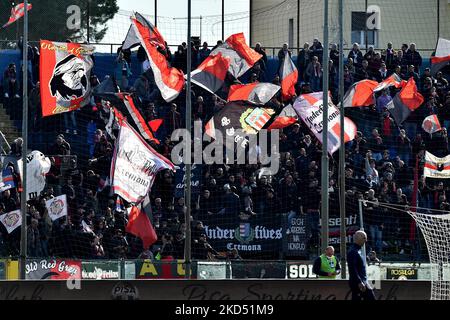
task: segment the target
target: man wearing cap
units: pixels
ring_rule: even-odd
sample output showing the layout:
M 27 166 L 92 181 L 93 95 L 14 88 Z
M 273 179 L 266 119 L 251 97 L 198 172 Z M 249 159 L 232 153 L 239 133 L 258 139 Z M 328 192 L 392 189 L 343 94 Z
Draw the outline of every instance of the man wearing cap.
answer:
M 340 265 L 338 259 L 334 255 L 334 246 L 328 246 L 323 254 L 316 258 L 313 265 L 313 271 L 319 278 L 328 279 L 335 279 L 336 275 L 340 274 Z

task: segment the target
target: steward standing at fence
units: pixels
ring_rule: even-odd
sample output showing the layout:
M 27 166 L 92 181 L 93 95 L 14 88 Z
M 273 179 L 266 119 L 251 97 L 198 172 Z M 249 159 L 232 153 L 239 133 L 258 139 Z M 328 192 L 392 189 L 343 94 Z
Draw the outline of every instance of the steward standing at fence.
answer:
M 340 265 L 338 259 L 334 255 L 334 246 L 328 246 L 323 254 L 316 258 L 313 265 L 313 272 L 320 278 L 335 279 L 337 274 L 340 274 Z

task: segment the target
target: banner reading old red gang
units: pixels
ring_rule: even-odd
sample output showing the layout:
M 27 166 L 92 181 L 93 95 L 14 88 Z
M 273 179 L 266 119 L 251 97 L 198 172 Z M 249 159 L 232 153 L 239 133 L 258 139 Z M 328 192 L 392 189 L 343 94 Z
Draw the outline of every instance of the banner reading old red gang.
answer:
M 91 91 L 90 80 L 90 73 L 93 66 L 93 61 L 91 57 L 94 51 L 94 46 L 72 43 L 64 43 L 41 40 L 40 45 L 40 73 L 42 114 L 44 117 L 66 112 L 81 108 L 89 102 Z

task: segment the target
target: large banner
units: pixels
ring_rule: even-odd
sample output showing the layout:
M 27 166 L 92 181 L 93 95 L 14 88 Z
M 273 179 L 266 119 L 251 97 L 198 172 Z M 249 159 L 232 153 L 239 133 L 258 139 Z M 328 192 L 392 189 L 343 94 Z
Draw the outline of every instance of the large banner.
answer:
M 43 154 L 42 152 L 38 151 L 34 151 L 27 155 L 27 201 L 35 198 L 39 196 L 44 189 L 46 184 L 46 180 L 45 175 L 49 172 L 51 165 L 50 159 Z M 17 161 L 17 162 L 20 175 L 22 180 L 22 159 Z
M 135 275 L 136 279 L 181 279 L 185 278 L 185 265 L 183 264 L 183 260 L 172 260 L 153 262 L 149 260 L 137 260 L 135 263 Z M 191 279 L 197 279 L 197 272 L 196 263 L 192 263 Z
M 324 107 L 322 98 L 323 94 L 322 92 L 317 92 L 313 93 L 301 95 L 295 102 L 293 107 L 301 119 L 308 127 L 318 140 L 322 143 L 323 121 L 323 111 Z M 328 151 L 331 155 L 340 148 L 340 132 L 341 128 L 340 117 L 340 111 L 332 102 L 330 97 L 328 104 Z M 346 142 L 353 140 L 355 137 L 357 129 L 355 124 L 349 118 L 345 117 L 344 124 L 345 133 L 344 137 Z
M 425 157 L 424 176 L 430 178 L 435 178 L 446 179 L 450 178 L 450 154 L 442 158 L 437 157 L 430 153 L 431 152 L 425 151 Z
M 27 280 L 47 280 L 49 279 L 54 280 L 81 279 L 81 261 L 71 260 L 49 259 L 43 259 L 41 260 L 27 260 L 25 268 Z
M 145 198 L 151 187 L 158 172 L 164 169 L 174 169 L 173 164 L 167 159 L 158 153 L 151 147 L 131 128 L 129 124 L 124 121 L 121 125 L 118 140 L 116 144 L 110 175 L 112 178 L 112 188 L 114 193 L 120 196 L 127 201 L 133 203 L 139 203 Z
M 285 236 L 283 238 L 283 249 L 286 257 L 304 257 L 308 256 L 309 248 L 308 246 L 310 237 L 310 220 L 307 215 L 303 215 L 295 214 L 294 216 L 286 215 L 284 219 L 285 232 Z
M 68 208 L 66 195 L 63 195 L 56 197 L 46 201 L 46 207 L 48 211 L 48 214 L 52 221 L 54 221 L 62 217 L 67 216 Z
M 91 70 L 93 67 L 93 61 L 91 57 L 94 51 L 94 46 L 74 43 L 64 43 L 41 40 L 40 45 L 40 88 L 41 96 L 42 114 L 44 117 L 60 113 L 67 112 L 81 108 L 89 103 L 91 91 L 90 78 Z
M 93 279 L 97 280 L 104 279 L 120 279 L 120 273 L 119 262 L 101 261 L 98 262 L 94 261 L 82 261 L 82 279 Z
M 264 257 L 278 259 L 282 246 L 283 231 L 281 218 L 274 216 L 257 216 L 248 220 L 235 219 L 221 215 L 214 215 L 203 222 L 208 240 L 214 249 L 220 252 L 225 252 L 230 250 L 237 249 L 240 255 L 244 258 Z
M 329 244 L 335 246 L 335 250 L 341 241 L 340 236 L 340 231 L 341 221 L 340 217 L 331 216 L 329 219 Z M 346 216 L 346 243 L 349 244 L 353 243 L 353 237 L 354 233 L 360 229 L 359 221 L 359 217 L 355 214 L 351 214 Z
M 194 200 L 200 194 L 200 188 L 202 181 L 202 164 L 193 164 L 191 174 L 191 193 Z M 179 164 L 180 169 L 177 170 L 175 176 L 175 198 L 184 197 L 184 193 L 186 185 L 186 168 L 184 164 Z

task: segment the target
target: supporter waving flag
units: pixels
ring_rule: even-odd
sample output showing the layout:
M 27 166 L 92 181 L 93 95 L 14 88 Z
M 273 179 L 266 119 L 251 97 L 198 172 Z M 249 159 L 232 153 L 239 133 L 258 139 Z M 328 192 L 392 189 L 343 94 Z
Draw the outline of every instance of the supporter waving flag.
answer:
M 259 104 L 263 105 L 270 101 L 276 93 L 280 90 L 280 86 L 269 83 L 253 83 L 249 84 L 245 84 L 231 85 L 228 96 L 228 102 L 235 101 L 247 101 L 255 104 Z
M 221 53 L 223 57 L 230 59 L 230 65 L 228 71 L 236 78 L 240 77 L 253 66 L 256 62 L 262 58 L 262 55 L 258 53 L 254 50 L 249 47 L 246 43 L 245 38 L 243 33 L 240 33 L 229 36 L 224 43 L 211 52 L 211 56 Z
M 191 73 L 191 79 L 193 83 L 212 93 L 214 93 L 222 87 L 224 83 L 226 75 L 230 66 L 230 59 L 223 57 L 221 53 L 216 54 L 218 55 L 212 55 L 208 56 L 198 68 Z
M 431 72 L 433 76 L 439 71 L 443 68 L 449 65 L 450 65 L 450 40 L 439 38 L 438 43 L 436 49 L 435 56 L 431 57 Z
M 290 100 L 296 95 L 295 86 L 298 80 L 298 71 L 295 65 L 290 57 L 289 52 L 287 52 L 281 70 L 280 77 L 282 92 L 282 98 L 285 100 Z
M 124 120 L 120 125 L 120 129 L 119 136 L 116 143 L 110 174 L 113 193 L 118 195 L 128 202 L 133 203 L 138 203 L 142 201 L 150 190 L 157 173 L 162 170 L 167 169 L 174 170 L 174 165 L 167 159 L 158 153 L 144 141 L 138 133 Z
M 179 94 L 183 88 L 185 83 L 184 76 L 182 71 L 171 67 L 163 54 L 158 50 L 165 49 L 160 42 L 163 41 L 162 37 L 157 30 L 150 22 L 141 15 L 135 12 L 131 18 L 133 31 L 135 32 L 129 32 L 122 47 L 124 50 L 140 44 L 146 51 L 149 63 L 154 75 L 155 82 L 165 101 L 169 102 L 175 99 Z
M 314 93 L 301 95 L 294 103 L 294 109 L 302 120 L 309 128 L 318 140 L 322 143 L 323 119 L 323 99 L 322 101 L 323 93 L 321 92 L 316 92 Z M 331 98 L 330 96 L 328 107 L 328 116 L 329 120 L 328 133 L 328 152 L 332 154 L 339 149 L 341 143 L 340 138 L 341 123 L 340 122 L 340 110 L 331 102 Z M 355 124 L 349 118 L 345 117 L 344 127 L 345 135 L 345 142 L 351 141 L 355 138 L 357 129 Z
M 21 18 L 22 17 L 24 16 L 25 11 L 25 7 L 24 3 L 20 3 L 11 9 L 11 15 L 8 22 L 1 27 L 4 28 L 5 28 Z M 32 4 L 30 3 L 28 3 L 27 7 L 27 11 L 30 11 L 32 8 Z
M 403 88 L 386 107 L 391 114 L 397 124 L 400 125 L 406 120 L 413 111 L 420 107 L 424 101 L 424 97 L 418 92 L 416 84 L 412 76 L 407 83 Z
M 129 211 L 128 219 L 128 223 L 126 227 L 126 232 L 130 233 L 138 237 L 142 240 L 144 249 L 148 249 L 151 245 L 157 241 L 157 235 L 155 230 L 151 222 L 146 213 L 142 210 L 135 206 L 132 206 Z
M 430 153 L 431 152 L 425 151 L 425 157 L 424 176 L 430 178 L 435 178 L 446 179 L 450 178 L 450 154 L 442 158 L 437 157 Z
M 378 86 L 378 82 L 371 80 L 363 80 L 354 84 L 349 88 L 344 97 L 344 107 L 360 107 L 369 106 L 375 104 L 374 89 Z
M 91 57 L 94 51 L 94 47 L 89 45 L 70 43 L 63 43 L 41 40 L 40 45 L 40 87 L 42 111 L 43 117 L 71 111 L 81 108 L 89 103 L 91 94 L 90 76 L 93 65 L 93 61 Z
M 8 167 L 4 169 L 3 168 L 0 182 L 0 192 L 2 192 L 9 189 L 15 188 L 15 184 L 14 179 L 11 168 Z

